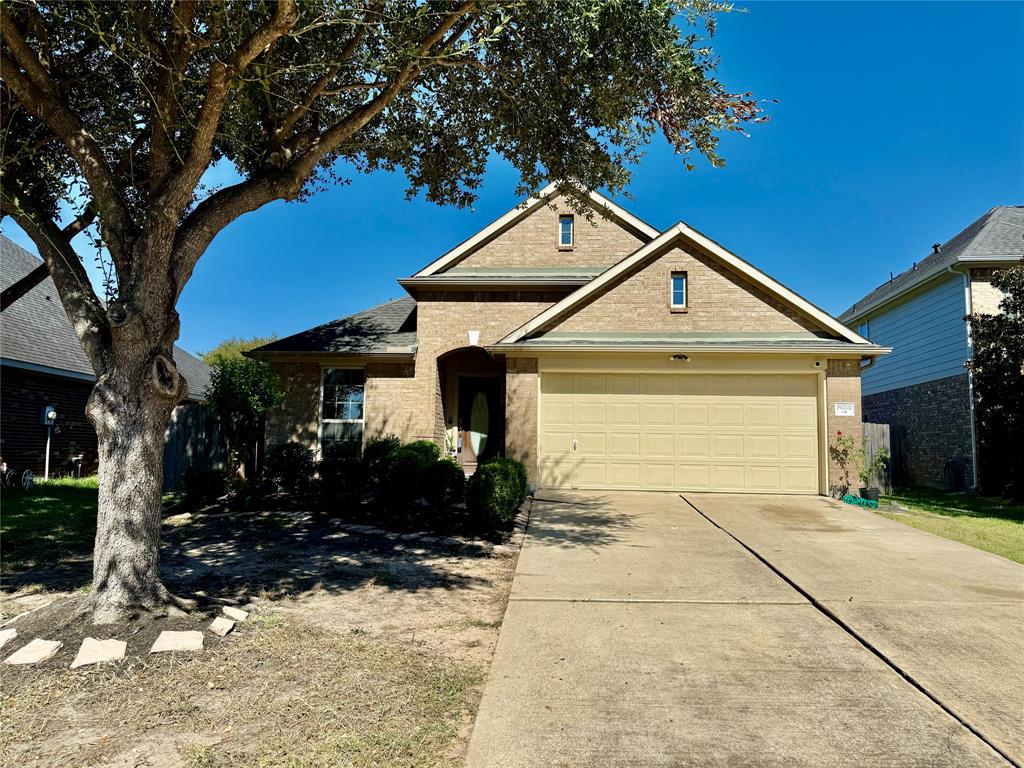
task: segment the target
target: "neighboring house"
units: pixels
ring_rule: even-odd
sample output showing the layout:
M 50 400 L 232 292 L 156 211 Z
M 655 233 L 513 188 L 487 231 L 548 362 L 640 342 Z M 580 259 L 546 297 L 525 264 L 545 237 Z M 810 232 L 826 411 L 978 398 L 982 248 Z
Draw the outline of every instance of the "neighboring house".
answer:
M 0 455 L 10 468 L 29 469 L 41 477 L 45 463 L 47 429 L 41 421 L 43 407 L 54 406 L 57 416 L 50 443 L 50 472 L 66 472 L 73 457 L 82 456 L 82 474 L 96 473 L 98 463 L 96 435 L 85 414 L 86 403 L 96 378 L 50 278 L 45 279 L 0 314 Z M 165 452 L 165 484 L 174 488 L 186 466 L 195 461 L 216 460 L 219 444 L 218 429 L 209 421 L 201 404 L 211 371 L 203 362 L 176 346 L 174 360 L 189 386 L 189 402 L 175 409 L 167 435 L 168 448 Z M 40 265 L 41 260 L 0 234 L 0 278 L 3 290 Z
M 837 430 L 860 433 L 860 370 L 862 361 L 886 352 L 683 222 L 660 232 L 598 194 L 589 194 L 594 221 L 575 213 L 552 185 L 400 283 L 409 296 L 265 345 L 249 354 L 273 363 L 287 393 L 283 404 L 267 416 L 267 443 L 297 442 L 317 449 L 331 442 L 394 433 L 404 440 L 429 439 L 449 448 L 467 470 L 500 453 L 524 461 L 535 487 L 825 493 L 839 475 L 829 464 L 828 442 Z
M 894 348 L 894 353 L 861 372 L 864 421 L 890 424 L 894 479 L 904 483 L 953 486 L 978 485 L 975 464 L 976 447 L 970 377 L 964 365 L 971 357 L 969 334 L 965 316 L 972 313 L 998 314 L 1002 293 L 990 284 L 994 271 L 1020 262 L 1024 254 L 1024 206 L 996 206 L 918 263 L 869 293 L 841 315 L 840 320 L 874 343 Z

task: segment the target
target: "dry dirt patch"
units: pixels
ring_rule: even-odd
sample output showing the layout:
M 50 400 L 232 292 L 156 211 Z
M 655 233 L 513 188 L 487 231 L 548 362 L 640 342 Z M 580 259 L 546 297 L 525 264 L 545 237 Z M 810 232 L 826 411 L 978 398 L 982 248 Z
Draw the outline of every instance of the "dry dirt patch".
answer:
M 18 621 L 20 636 L 5 652 L 28 641 L 28 632 L 66 641 L 55 659 L 33 668 L 0 668 L 4 727 L 0 736 L 0 764 L 44 766 L 430 766 L 458 765 L 493 650 L 515 566 L 515 555 L 453 555 L 441 549 L 407 549 L 386 537 L 349 535 L 302 515 L 274 515 L 196 521 L 165 530 L 165 580 L 177 594 L 202 593 L 203 610 L 185 618 L 160 619 L 103 629 L 61 620 L 80 596 L 52 592 L 54 603 Z M 224 640 L 207 633 L 202 653 L 147 655 L 148 647 L 160 629 L 202 629 L 224 600 L 252 605 L 256 613 Z M 128 640 L 128 659 L 94 668 L 68 669 L 82 636 Z

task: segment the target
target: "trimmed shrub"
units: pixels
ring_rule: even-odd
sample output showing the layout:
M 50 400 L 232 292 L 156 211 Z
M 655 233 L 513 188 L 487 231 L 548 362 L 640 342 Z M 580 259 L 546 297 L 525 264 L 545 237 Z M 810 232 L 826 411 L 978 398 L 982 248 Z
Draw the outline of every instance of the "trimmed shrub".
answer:
M 441 459 L 426 468 L 423 473 L 423 495 L 433 508 L 447 509 L 463 503 L 465 497 L 466 479 L 463 468 L 455 461 L 451 459 Z
M 323 456 L 318 465 L 319 482 L 317 489 L 321 508 L 327 512 L 336 514 L 346 509 L 351 510 L 360 507 L 367 489 L 367 468 L 359 452 L 360 447 L 358 443 L 347 442 L 328 445 L 323 450 Z
M 494 530 L 508 530 L 513 524 L 520 505 L 525 501 L 527 490 L 526 473 L 522 463 L 510 459 L 498 458 L 479 466 L 468 482 L 466 491 L 467 507 L 471 517 L 476 523 L 485 529 Z
M 426 440 L 418 440 L 400 447 L 395 453 L 396 457 L 402 457 L 407 456 L 415 458 L 418 465 L 424 469 L 438 461 L 440 457 L 440 452 L 438 446 L 434 442 Z
M 314 455 L 312 450 L 296 443 L 287 443 L 275 447 L 269 452 L 265 461 L 264 470 L 265 476 L 275 484 L 280 490 L 290 493 L 297 493 L 305 491 L 310 487 L 314 469 Z
M 394 454 L 402 446 L 398 437 L 393 434 L 369 439 L 363 447 L 362 458 L 366 479 L 366 488 L 370 493 L 379 495 L 390 481 Z
M 185 471 L 182 481 L 185 504 L 189 507 L 194 508 L 206 503 L 212 502 L 225 494 L 227 490 L 227 478 L 220 470 L 189 467 Z

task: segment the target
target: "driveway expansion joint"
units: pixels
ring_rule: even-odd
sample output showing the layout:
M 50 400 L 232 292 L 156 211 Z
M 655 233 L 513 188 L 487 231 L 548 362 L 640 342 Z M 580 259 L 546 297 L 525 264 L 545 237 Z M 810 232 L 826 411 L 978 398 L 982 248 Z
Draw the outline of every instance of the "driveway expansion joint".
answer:
M 681 493 L 679 498 L 705 520 L 728 536 L 802 596 L 816 609 L 897 674 L 906 682 L 931 701 L 944 712 L 977 738 L 1008 764 L 1016 768 L 1024 767 L 973 724 L 933 693 L 863 636 L 854 628 L 830 609 L 825 604 L 787 575 L 764 556 L 700 509 Z

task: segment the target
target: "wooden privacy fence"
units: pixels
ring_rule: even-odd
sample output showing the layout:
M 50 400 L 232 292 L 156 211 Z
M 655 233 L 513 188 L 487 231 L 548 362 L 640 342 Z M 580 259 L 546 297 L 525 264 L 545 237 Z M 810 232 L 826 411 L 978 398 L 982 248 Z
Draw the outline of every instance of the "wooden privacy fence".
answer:
M 165 491 L 179 488 L 187 469 L 192 466 L 201 469 L 221 469 L 224 465 L 224 453 L 218 419 L 210 414 L 206 406 L 198 403 L 188 403 L 177 406 L 172 413 L 165 436 L 165 445 L 163 466 Z
M 862 427 L 862 440 L 869 463 L 883 447 L 890 455 L 889 465 L 891 469 L 895 464 L 890 438 L 890 425 L 863 422 Z M 869 481 L 869 486 L 877 487 L 885 494 L 891 493 L 892 488 L 891 481 L 891 471 L 883 471 Z

